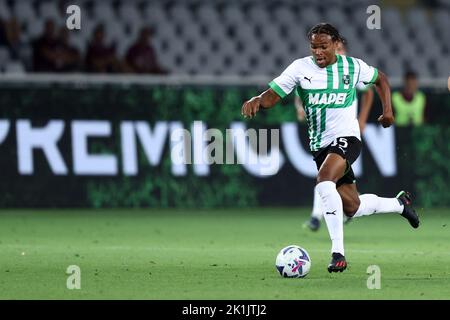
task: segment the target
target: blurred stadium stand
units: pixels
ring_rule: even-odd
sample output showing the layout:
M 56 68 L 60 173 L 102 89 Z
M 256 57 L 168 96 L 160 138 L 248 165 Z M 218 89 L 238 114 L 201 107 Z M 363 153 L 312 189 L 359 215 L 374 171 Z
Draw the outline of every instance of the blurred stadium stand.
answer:
M 85 0 L 61 1 L 0 0 L 0 20 L 7 21 L 15 17 L 20 24 L 22 44 L 17 55 L 13 56 L 6 45 L 0 46 L 0 72 L 17 73 L 33 71 L 31 42 L 42 34 L 45 20 L 51 18 L 61 27 L 65 25 L 65 7 L 71 3 L 81 6 L 81 31 L 70 31 L 69 42 L 85 56 L 89 40 L 96 25 L 101 22 L 106 26 L 106 42 L 116 44 L 116 53 L 119 59 L 123 59 L 128 49 L 135 40 L 142 26 L 151 26 L 154 31 L 152 43 L 156 51 L 159 63 L 171 74 L 208 75 L 276 75 L 295 59 L 309 54 L 306 32 L 314 24 L 324 21 L 334 24 L 349 41 L 349 55 L 361 58 L 385 71 L 389 76 L 400 77 L 406 69 L 413 68 L 422 78 L 448 77 L 450 65 L 450 2 L 446 0 L 436 0 L 425 6 L 426 2 L 412 1 L 415 5 L 405 8 L 392 1 L 386 6 L 387 1 L 363 0 L 324 0 L 320 1 L 304 0 L 261 1 L 257 0 L 161 0 L 157 1 L 109 0 L 99 1 Z M 370 30 L 366 28 L 367 7 L 372 4 L 380 4 L 382 30 Z

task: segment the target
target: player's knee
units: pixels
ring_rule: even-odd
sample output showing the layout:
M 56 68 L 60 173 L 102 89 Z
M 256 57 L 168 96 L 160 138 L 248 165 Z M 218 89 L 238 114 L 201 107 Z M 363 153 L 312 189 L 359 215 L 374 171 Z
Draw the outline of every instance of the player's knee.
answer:
M 360 203 L 359 199 L 355 200 L 352 201 L 348 203 L 344 204 L 343 209 L 345 215 L 349 217 L 353 217 L 358 210 L 360 205 Z
M 319 174 L 316 178 L 316 184 L 318 184 L 325 181 L 329 181 L 331 180 L 327 180 Z
M 354 206 L 345 206 L 344 209 L 344 214 L 348 217 L 353 217 L 357 211 L 358 209 L 358 207 Z

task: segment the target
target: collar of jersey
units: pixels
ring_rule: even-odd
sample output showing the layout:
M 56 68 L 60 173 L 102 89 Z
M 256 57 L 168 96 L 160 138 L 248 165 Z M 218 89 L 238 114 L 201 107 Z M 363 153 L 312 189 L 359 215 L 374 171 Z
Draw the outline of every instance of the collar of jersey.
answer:
M 335 54 L 336 58 L 336 59 L 335 63 L 328 65 L 322 68 L 323 67 L 318 66 L 313 56 L 311 56 L 311 58 L 314 64 L 321 69 L 326 69 L 324 68 L 330 67 L 337 63 L 338 63 L 338 54 Z

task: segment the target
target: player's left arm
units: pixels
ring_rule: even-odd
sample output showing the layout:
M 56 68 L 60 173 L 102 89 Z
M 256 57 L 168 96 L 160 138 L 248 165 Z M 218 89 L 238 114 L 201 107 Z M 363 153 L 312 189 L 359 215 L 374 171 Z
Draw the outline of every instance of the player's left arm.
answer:
M 372 107 L 374 98 L 374 94 L 373 89 L 369 87 L 368 89 L 363 92 L 361 100 L 361 106 L 358 118 L 359 125 L 361 133 L 364 131 L 368 118 L 370 112 Z
M 382 72 L 378 70 L 378 76 L 374 84 L 377 92 L 380 98 L 383 108 L 383 114 L 378 118 L 378 122 L 380 122 L 385 129 L 390 126 L 394 123 L 394 119 L 391 102 L 391 91 L 388 79 L 386 75 Z
M 359 82 L 366 84 L 374 84 L 377 92 L 379 96 L 383 107 L 383 111 L 382 115 L 378 118 L 378 122 L 380 122 L 384 128 L 391 126 L 394 122 L 394 118 L 391 103 L 391 91 L 389 83 L 387 76 L 376 68 L 370 66 L 366 63 L 360 59 L 356 59 L 359 67 L 359 77 L 358 75 Z

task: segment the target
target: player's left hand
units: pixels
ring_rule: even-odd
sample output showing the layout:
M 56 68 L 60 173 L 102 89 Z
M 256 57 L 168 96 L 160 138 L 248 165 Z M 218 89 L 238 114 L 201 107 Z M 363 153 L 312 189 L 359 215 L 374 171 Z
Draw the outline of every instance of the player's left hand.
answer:
M 392 113 L 387 113 L 382 115 L 378 118 L 378 122 L 385 128 L 390 127 L 395 121 L 394 117 Z

